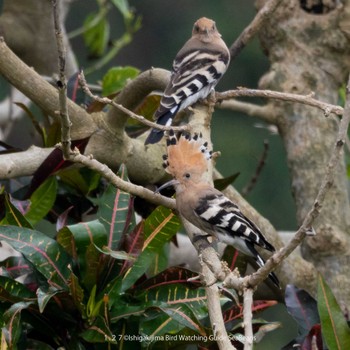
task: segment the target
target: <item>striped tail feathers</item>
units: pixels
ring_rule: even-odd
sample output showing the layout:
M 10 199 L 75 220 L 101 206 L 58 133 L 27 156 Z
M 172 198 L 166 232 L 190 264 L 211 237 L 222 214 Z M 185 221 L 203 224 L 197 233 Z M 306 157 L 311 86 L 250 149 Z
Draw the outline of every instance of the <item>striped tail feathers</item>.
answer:
M 164 135 L 164 131 L 159 129 L 153 128 L 147 138 L 145 142 L 145 145 L 150 144 L 154 144 L 160 141 Z M 166 126 L 170 126 L 172 124 L 173 116 L 174 118 L 174 114 L 170 109 L 163 114 L 159 116 L 157 120 L 157 124 Z
M 248 248 L 251 252 L 253 256 L 254 260 L 255 260 L 259 267 L 263 267 L 265 265 L 265 261 L 264 260 L 257 251 L 254 246 L 254 245 L 248 242 L 246 242 L 246 244 Z M 274 272 L 270 272 L 268 276 L 269 276 L 270 279 L 276 287 L 280 288 L 280 285 L 279 280 L 275 274 Z

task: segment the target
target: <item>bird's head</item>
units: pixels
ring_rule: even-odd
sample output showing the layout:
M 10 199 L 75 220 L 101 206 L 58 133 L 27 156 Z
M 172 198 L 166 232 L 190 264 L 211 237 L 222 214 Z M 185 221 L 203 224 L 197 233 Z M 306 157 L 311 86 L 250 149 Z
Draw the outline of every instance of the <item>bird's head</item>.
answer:
M 206 182 L 205 178 L 209 168 L 208 162 L 212 159 L 212 152 L 207 149 L 208 143 L 204 142 L 201 135 L 195 134 L 192 136 L 189 134 L 182 134 L 178 139 L 171 129 L 167 143 L 167 154 L 163 156 L 163 165 L 166 172 L 173 176 L 174 179 L 163 185 L 160 189 L 173 185 L 176 190 L 184 190 L 188 186 L 192 186 L 195 184 Z
M 216 36 L 221 37 L 221 36 L 217 30 L 216 25 L 214 21 L 205 17 L 202 17 L 196 21 L 193 27 L 192 35 L 199 38 L 202 42 L 207 42 L 211 41 L 214 36 Z

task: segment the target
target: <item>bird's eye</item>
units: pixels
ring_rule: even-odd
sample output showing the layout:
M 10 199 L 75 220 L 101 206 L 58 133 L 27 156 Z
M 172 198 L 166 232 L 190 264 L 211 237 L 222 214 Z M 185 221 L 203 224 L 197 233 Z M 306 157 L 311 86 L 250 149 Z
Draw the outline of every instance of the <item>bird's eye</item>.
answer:
M 200 31 L 200 27 L 198 25 L 194 25 L 194 30 L 195 32 L 199 32 Z
M 190 173 L 185 173 L 184 176 L 187 180 L 188 179 L 191 177 Z

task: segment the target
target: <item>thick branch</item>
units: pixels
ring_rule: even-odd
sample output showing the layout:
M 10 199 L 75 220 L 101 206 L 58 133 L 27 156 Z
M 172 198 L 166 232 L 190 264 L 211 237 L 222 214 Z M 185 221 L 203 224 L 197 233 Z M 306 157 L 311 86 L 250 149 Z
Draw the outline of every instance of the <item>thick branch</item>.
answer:
M 114 102 L 119 105 L 121 104 L 131 110 L 135 109 L 150 93 L 156 90 L 164 90 L 170 78 L 170 72 L 166 70 L 157 68 L 156 70 L 152 68 L 142 73 L 134 80 L 129 83 L 115 99 Z M 120 130 L 124 130 L 129 115 L 119 108 L 110 108 L 106 116 L 107 122 L 115 132 L 120 132 Z
M 253 338 L 252 317 L 253 295 L 253 290 L 254 289 L 248 288 L 244 290 L 243 295 L 243 322 L 245 335 L 244 340 L 244 350 L 252 350 L 253 348 L 253 342 L 254 336 Z
M 206 287 L 207 302 L 209 313 L 209 315 L 213 329 L 214 336 L 217 342 L 219 349 L 228 350 L 235 350 L 236 348 L 232 345 L 225 328 L 224 320 L 223 320 L 221 307 L 220 300 L 220 293 L 218 288 L 216 284 Z M 203 270 L 204 274 L 205 273 L 206 266 Z
M 29 67 L 16 56 L 8 47 L 2 38 L 0 38 L 0 74 L 14 86 L 23 93 L 31 100 L 52 117 L 56 118 L 59 116 L 56 114 L 59 110 L 59 106 L 58 91 L 47 82 L 38 74 L 33 69 Z M 68 112 L 71 117 L 72 122 L 74 126 L 72 130 L 72 139 L 81 139 L 87 137 L 97 129 L 93 122 L 92 115 L 89 114 L 83 109 L 68 99 Z
M 302 95 L 290 93 L 267 90 L 259 90 L 253 89 L 241 88 L 237 90 L 232 90 L 220 93 L 216 93 L 216 97 L 217 101 L 225 100 L 237 97 L 260 97 L 264 98 L 280 100 L 288 102 L 299 103 L 307 105 L 321 109 L 326 117 L 333 113 L 340 116 L 343 114 L 344 110 L 341 106 L 334 105 L 324 102 L 318 100 L 314 98 L 314 92 L 307 95 Z M 277 123 L 276 119 L 271 119 L 270 122 Z M 274 116 L 277 117 L 278 116 L 274 112 Z

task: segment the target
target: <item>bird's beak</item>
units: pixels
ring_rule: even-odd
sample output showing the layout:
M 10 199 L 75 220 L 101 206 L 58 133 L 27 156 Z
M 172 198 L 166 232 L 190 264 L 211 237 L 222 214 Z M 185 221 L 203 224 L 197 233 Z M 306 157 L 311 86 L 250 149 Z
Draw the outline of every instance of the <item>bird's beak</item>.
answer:
M 179 181 L 175 179 L 171 180 L 165 183 L 158 188 L 157 189 L 155 192 L 156 193 L 158 193 L 165 188 L 172 186 L 175 186 L 179 184 Z

